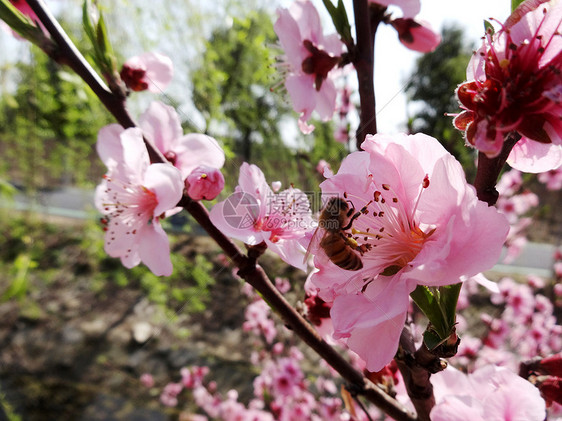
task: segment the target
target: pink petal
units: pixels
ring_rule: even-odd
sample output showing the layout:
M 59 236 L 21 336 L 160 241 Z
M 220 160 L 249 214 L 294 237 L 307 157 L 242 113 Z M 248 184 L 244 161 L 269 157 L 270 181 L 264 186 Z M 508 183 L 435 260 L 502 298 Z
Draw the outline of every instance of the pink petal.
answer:
M 282 260 L 291 265 L 299 269 L 306 271 L 308 264 L 304 259 L 305 254 L 306 250 L 295 240 L 281 240 L 275 243 L 274 243 L 266 239 L 266 243 L 271 251 L 277 254 Z
M 174 151 L 177 155 L 176 165 L 180 170 L 184 179 L 198 166 L 206 166 L 218 169 L 223 167 L 225 160 L 224 151 L 215 139 L 207 135 L 192 133 L 181 137 L 175 143 Z
M 174 108 L 157 101 L 153 101 L 150 105 L 148 109 L 143 113 L 139 119 L 139 125 L 148 139 L 152 141 L 155 147 L 164 154 L 172 150 L 176 139 L 178 139 L 184 134 L 181 126 L 181 122 Z
M 145 146 L 141 129 L 134 127 L 136 128 L 130 128 L 123 131 L 120 136 L 123 150 L 123 159 L 122 164 L 127 168 L 131 174 L 135 174 L 138 178 L 140 185 L 143 176 L 150 162 L 147 150 Z
M 154 210 L 153 216 L 157 217 L 166 211 L 176 206 L 182 196 L 184 185 L 179 170 L 170 164 L 159 163 L 149 165 L 145 172 L 143 185 L 149 190 L 156 194 L 158 200 L 158 204 Z
M 559 167 L 562 163 L 562 146 L 554 144 L 545 144 L 523 138 L 516 143 L 509 156 L 507 162 L 512 167 L 523 172 L 538 173 L 545 172 Z
M 491 420 L 487 417 L 483 418 L 479 403 L 469 398 L 453 396 L 446 396 L 443 401 L 434 407 L 431 411 L 430 416 L 432 421 L 464 421 L 468 420 L 475 421 L 480 421 Z
M 268 184 L 263 173 L 259 167 L 244 162 L 240 167 L 239 180 L 239 184 L 240 190 L 253 196 L 256 201 L 264 206 L 270 201 L 274 194 Z
M 148 83 L 148 90 L 153 93 L 161 93 L 167 88 L 173 77 L 173 63 L 169 57 L 159 53 L 153 52 L 146 52 L 139 57 L 146 67 L 146 73 L 145 78 Z
M 334 339 L 347 337 L 347 345 L 366 362 L 366 368 L 370 371 L 378 371 L 391 361 L 397 351 L 399 338 L 406 318 L 408 301 L 408 294 L 395 294 L 386 300 L 381 300 L 374 303 L 368 300 L 362 295 L 347 295 L 337 297 L 332 307 L 331 314 L 334 327 Z M 396 307 L 402 311 L 398 311 Z
M 124 130 L 122 126 L 118 124 L 110 124 L 100 129 L 98 133 L 96 147 L 97 153 L 104 164 L 110 169 L 115 167 L 123 158 L 123 150 L 120 137 Z
M 307 57 L 309 53 L 303 45 L 303 42 L 298 25 L 288 9 L 277 9 L 278 18 L 274 25 L 274 29 L 279 39 L 281 45 L 293 69 L 300 71 L 303 60 Z
M 448 186 L 444 180 L 455 180 L 459 176 L 454 174 L 458 169 L 458 165 L 447 167 L 445 159 L 437 163 L 432 179 L 440 184 L 431 191 L 431 184 L 427 191 L 428 197 L 424 197 L 424 203 L 430 204 L 436 202 L 438 194 L 440 198 L 439 203 L 443 210 L 435 208 L 434 212 L 438 214 L 438 218 L 449 222 L 438 227 L 434 233 L 427 241 L 423 249 L 412 262 L 415 267 L 417 262 L 425 262 L 406 274 L 422 284 L 427 285 L 445 285 L 453 282 L 463 276 L 473 276 L 497 263 L 501 252 L 501 247 L 507 236 L 509 229 L 509 225 L 505 217 L 492 207 L 488 207 L 486 203 L 477 200 L 474 190 L 470 188 L 464 189 L 464 195 L 457 196 L 452 194 L 456 187 Z M 470 249 L 471 258 L 467 259 L 465 252 Z M 429 205 L 424 210 L 429 215 Z M 445 198 L 449 199 L 450 203 L 444 202 Z M 459 164 L 452 158 L 455 164 Z M 468 225 L 465 221 L 471 221 Z
M 335 111 L 337 91 L 333 81 L 328 78 L 323 83 L 320 91 L 313 90 L 317 95 L 315 108 L 319 115 L 322 120 L 327 121 L 331 119 Z
M 309 39 L 314 45 L 320 45 L 323 40 L 323 32 L 319 14 L 312 2 L 307 0 L 297 0 L 291 4 L 289 9 L 292 16 L 298 24 L 301 37 L 302 40 Z
M 155 219 L 152 224 L 144 227 L 139 234 L 140 238 L 138 245 L 138 253 L 143 263 L 157 276 L 170 276 L 174 270 L 170 258 L 170 253 L 169 240 L 159 221 Z
M 309 75 L 289 75 L 285 81 L 285 85 L 290 96 L 293 105 L 293 109 L 298 113 L 303 113 L 301 119 L 305 121 L 309 119 L 316 106 L 316 100 L 317 96 L 313 82 L 313 76 Z
M 304 121 L 302 115 L 298 120 L 298 122 L 297 123 L 299 128 L 303 134 L 309 134 L 313 132 L 315 128 L 316 127 L 312 124 L 308 124 L 305 120 Z

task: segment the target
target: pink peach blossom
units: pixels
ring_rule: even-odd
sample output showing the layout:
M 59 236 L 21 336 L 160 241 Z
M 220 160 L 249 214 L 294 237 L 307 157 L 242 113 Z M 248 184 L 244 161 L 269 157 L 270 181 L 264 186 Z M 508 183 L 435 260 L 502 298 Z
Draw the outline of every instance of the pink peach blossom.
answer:
M 394 27 L 398 34 L 400 42 L 405 46 L 411 50 L 425 53 L 433 51 L 441 43 L 441 36 L 433 30 L 431 25 L 427 21 L 421 20 L 399 18 L 391 21 L 391 25 Z
M 507 369 L 490 365 L 479 369 L 472 373 L 467 375 L 450 366 L 445 370 L 432 376 L 431 380 L 434 388 L 436 403 L 430 414 L 432 421 L 463 421 L 467 420 L 476 421 L 543 421 L 546 416 L 546 407 L 544 399 L 540 395 L 539 390 L 529 382 Z
M 184 135 L 180 119 L 174 108 L 154 100 L 139 119 L 139 125 L 148 139 L 152 141 L 156 148 L 161 151 L 168 160 L 180 170 L 184 180 L 197 166 L 206 166 L 219 169 L 224 165 L 225 157 L 223 150 L 214 138 L 202 134 L 192 133 Z
M 121 131 L 114 124 L 101 129 L 98 136 L 97 148 L 99 156 L 108 168 L 108 172 L 96 190 L 95 198 L 96 208 L 106 216 L 105 250 L 111 257 L 120 257 L 123 265 L 129 268 L 136 266 L 142 261 L 154 274 L 169 276 L 172 272 L 168 237 L 159 223 L 162 215 L 176 206 L 182 195 L 183 185 L 179 171 L 170 164 L 150 164 L 148 154 L 143 142 L 142 133 L 137 127 Z
M 558 168 L 538 174 L 538 179 L 540 182 L 545 184 L 547 189 L 553 191 L 562 189 L 562 167 L 558 167 Z
M 255 245 L 265 242 L 269 249 L 280 256 L 284 261 L 305 271 L 307 264 L 303 260 L 306 249 L 300 244 L 300 240 L 313 229 L 313 224 L 308 197 L 301 191 L 292 187 L 277 193 L 273 192 L 266 181 L 263 173 L 257 166 L 243 163 L 240 169 L 239 184 L 236 188 L 235 193 L 213 207 L 210 213 L 211 221 L 225 234 L 251 245 Z
M 224 187 L 225 180 L 219 169 L 207 166 L 197 166 L 186 178 L 187 193 L 193 200 L 213 200 L 218 196 Z
M 125 84 L 133 91 L 142 91 L 147 90 L 153 93 L 160 93 L 164 91 L 172 80 L 173 74 L 173 64 L 171 60 L 168 56 L 155 52 L 147 52 L 140 55 L 129 58 L 123 65 L 120 75 Z
M 503 147 L 504 137 L 511 132 L 518 132 L 522 137 L 511 152 L 507 162 L 514 168 L 527 172 L 542 172 L 558 167 L 562 162 L 562 123 L 559 117 L 562 113 L 561 91 L 562 81 L 562 40 L 559 34 L 562 17 L 562 3 L 553 0 L 548 2 L 543 1 L 527 0 L 518 7 L 498 32 L 486 36 L 482 46 L 471 59 L 467 71 L 468 81 L 459 86 L 457 93 L 463 111 L 454 119 L 455 127 L 464 131 L 467 142 L 491 158 L 497 156 Z
M 323 35 L 320 18 L 314 5 L 309 0 L 297 0 L 287 9 L 281 8 L 277 10 L 278 18 L 273 26 L 286 56 L 286 63 L 287 73 L 285 85 L 293 104 L 293 108 L 300 114 L 299 127 L 303 133 L 310 133 L 315 127 L 306 123 L 310 118 L 313 111 L 317 112 L 321 119 L 325 121 L 329 120 L 335 111 L 336 93 L 332 70 L 338 63 L 343 50 L 343 44 L 336 33 L 328 36 Z
M 355 253 L 360 253 L 363 267 L 355 271 L 344 270 L 332 263 L 321 248 L 317 246 L 314 262 L 318 272 L 311 274 L 311 282 L 319 291 L 320 298 L 333 303 L 331 314 L 334 325 L 334 337 L 346 340 L 348 346 L 365 360 L 369 371 L 377 371 L 391 360 L 397 348 L 399 336 L 406 318 L 409 295 L 418 285 L 440 286 L 458 282 L 491 267 L 496 263 L 508 231 L 507 220 L 496 210 L 477 200 L 474 188 L 467 184 L 460 164 L 433 138 L 422 134 L 410 136 L 403 135 L 389 136 L 380 135 L 368 136 L 362 145 L 363 151 L 351 153 L 342 163 L 338 173 L 320 184 L 324 194 L 343 196 L 358 213 L 346 235 L 352 237 L 357 244 Z M 374 347 L 372 338 L 378 338 Z

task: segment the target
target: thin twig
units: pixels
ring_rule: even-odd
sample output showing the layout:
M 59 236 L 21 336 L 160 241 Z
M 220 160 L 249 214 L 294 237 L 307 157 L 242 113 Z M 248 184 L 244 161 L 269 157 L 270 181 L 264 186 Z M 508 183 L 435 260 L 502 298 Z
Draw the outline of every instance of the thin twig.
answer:
M 335 349 L 325 342 L 311 326 L 285 299 L 274 286 L 260 266 L 256 264 L 256 257 L 264 250 L 250 250 L 249 256 L 245 255 L 234 243 L 211 223 L 207 209 L 200 203 L 184 196 L 180 203 L 209 234 L 239 269 L 239 274 L 260 293 L 269 304 L 283 319 L 286 324 L 307 344 L 312 348 L 345 379 L 356 386 L 362 395 L 390 416 L 399 421 L 416 421 L 416 417 L 399 403 L 367 380 L 344 359 Z M 128 113 L 124 98 L 118 98 L 108 90 L 103 82 L 68 38 L 58 23 L 48 11 L 41 0 L 28 0 L 29 4 L 55 40 L 59 48 L 58 54 L 64 58 L 59 60 L 73 69 L 91 88 L 101 101 L 123 127 L 134 127 L 135 123 Z M 152 162 L 166 162 L 160 151 L 154 149 L 150 156 Z M 147 146 L 149 150 L 154 147 L 148 142 Z
M 481 151 L 478 155 L 478 164 L 476 177 L 474 183 L 477 193 L 478 198 L 492 206 L 497 202 L 499 195 L 495 187 L 498 177 L 514 145 L 521 139 L 521 135 L 516 132 L 510 132 L 505 138 L 501 152 L 497 157 L 489 158 Z

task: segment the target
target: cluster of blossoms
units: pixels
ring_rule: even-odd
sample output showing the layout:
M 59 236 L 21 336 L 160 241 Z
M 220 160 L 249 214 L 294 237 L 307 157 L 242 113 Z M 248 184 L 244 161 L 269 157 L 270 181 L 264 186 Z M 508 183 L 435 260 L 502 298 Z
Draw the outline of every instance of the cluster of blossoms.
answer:
M 539 200 L 537 195 L 523 188 L 523 182 L 521 173 L 516 170 L 510 170 L 502 175 L 496 187 L 500 195 L 497 202 L 497 207 L 506 217 L 510 224 L 510 230 L 505 245 L 507 248 L 507 252 L 503 260 L 504 263 L 510 263 L 519 255 L 527 243 L 526 230 L 532 223 L 532 217 L 526 215 L 538 206 Z
M 463 335 L 458 354 L 452 361 L 456 366 L 461 366 L 470 371 L 486 364 L 494 364 L 508 367 L 513 371 L 517 371 L 520 360 L 528 360 L 538 356 L 545 357 L 562 349 L 562 326 L 557 324 L 554 307 L 550 298 L 543 293 L 550 295 L 554 293 L 544 280 L 536 276 L 529 276 L 526 283 L 519 283 L 510 278 L 504 278 L 498 283 L 499 291 L 491 295 L 491 302 L 496 308 L 503 309 L 494 314 L 482 314 L 481 320 L 487 328 L 486 334 L 478 338 L 465 331 L 469 327 L 463 315 L 463 310 L 469 311 L 471 295 L 477 296 L 478 292 L 474 284 L 467 284 L 461 293 L 458 308 L 461 313 L 457 317 L 459 324 L 458 331 Z
M 562 3 L 556 0 L 544 1 L 526 1 L 517 8 L 496 33 L 488 32 L 482 45 L 472 58 L 467 70 L 467 81 L 459 86 L 457 93 L 463 111 L 454 119 L 455 127 L 465 132 L 466 142 L 490 157 L 496 157 L 502 149 L 506 135 L 514 131 L 522 136 L 511 151 L 508 162 L 513 167 L 526 172 L 542 172 L 559 167 L 562 162 L 562 65 L 562 37 L 560 33 L 562 18 Z
M 173 269 L 170 258 L 169 240 L 159 221 L 181 210 L 176 207 L 185 189 L 193 199 L 214 198 L 224 187 L 224 178 L 216 176 L 224 162 L 224 154 L 215 139 L 199 134 L 183 135 L 179 118 L 173 108 L 155 101 L 140 118 L 140 127 L 124 130 L 120 125 L 114 124 L 102 128 L 98 134 L 97 153 L 108 169 L 101 184 L 97 187 L 95 197 L 96 208 L 104 215 L 105 231 L 105 250 L 111 257 L 119 257 L 124 265 L 129 268 L 136 266 L 142 261 L 156 275 L 170 275 Z M 143 135 L 169 160 L 169 163 L 151 164 L 144 142 Z M 201 172 L 210 175 L 203 178 Z M 190 176 L 197 174 L 194 180 Z
M 208 367 L 196 367 L 184 368 L 180 371 L 181 377 L 180 381 L 166 384 L 160 394 L 160 402 L 165 405 L 174 407 L 186 402 L 193 401 L 198 409 L 198 414 L 184 412 L 182 416 L 186 419 L 197 421 L 212 419 L 227 421 L 243 420 L 270 421 L 276 420 L 283 421 L 299 420 L 308 421 L 345 421 L 350 420 L 367 421 L 367 416 L 358 408 L 353 407 L 354 417 L 345 410 L 342 399 L 337 397 L 338 388 L 333 377 L 334 373 L 325 369 L 315 375 L 315 380 L 311 381 L 311 376 L 303 371 L 305 360 L 300 350 L 295 347 L 286 345 L 288 333 L 279 322 L 275 323 L 268 311 L 253 311 L 258 303 L 266 304 L 254 291 L 244 288 L 244 292 L 248 295 L 252 302 L 247 308 L 245 325 L 251 325 L 250 335 L 254 340 L 251 361 L 260 373 L 253 381 L 253 397 L 247 405 L 241 404 L 237 390 L 230 390 L 223 395 L 217 391 L 219 385 L 214 381 L 205 382 L 204 378 L 209 372 Z M 148 373 L 141 376 L 141 383 L 150 388 L 154 387 L 154 381 Z M 280 279 L 275 283 L 286 293 L 288 285 L 286 280 Z M 380 412 L 374 408 L 369 408 L 370 416 L 380 416 Z

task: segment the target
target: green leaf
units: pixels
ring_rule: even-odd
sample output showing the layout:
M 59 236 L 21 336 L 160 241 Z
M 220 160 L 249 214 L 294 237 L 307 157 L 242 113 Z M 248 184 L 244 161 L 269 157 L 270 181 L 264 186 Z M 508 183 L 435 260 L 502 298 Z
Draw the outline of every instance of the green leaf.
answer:
M 483 22 L 484 23 L 485 33 L 488 34 L 493 35 L 495 32 L 495 30 L 491 22 L 485 19 Z
M 90 0 L 84 0 L 82 18 L 84 30 L 91 42 L 94 48 L 94 61 L 103 74 L 107 77 L 113 75 L 116 68 L 116 59 L 108 36 L 104 18 L 101 12 L 91 4 Z M 95 13 L 99 16 L 94 16 Z
M 104 18 L 101 13 L 96 29 L 96 33 L 97 49 L 99 49 L 100 58 L 103 62 L 103 67 L 105 71 L 109 74 L 113 73 L 116 68 L 116 62 L 113 50 L 108 36 Z
M 456 307 L 460 290 L 462 283 L 452 285 L 444 286 L 437 288 L 429 288 L 425 286 L 418 286 L 410 295 L 416 304 L 429 320 L 433 329 L 435 334 L 440 338 L 440 342 L 446 340 L 453 331 L 456 321 Z
M 511 0 L 511 8 L 512 12 L 522 3 L 523 3 L 524 0 Z
M 423 337 L 424 343 L 426 346 L 430 351 L 436 348 L 440 345 L 443 341 L 440 337 L 434 330 L 429 329 L 424 332 Z
M 11 3 L 9 0 L 0 0 L 0 20 L 2 20 L 16 32 L 24 38 L 39 46 L 44 45 L 47 39 L 40 28 L 27 16 L 22 13 L 16 8 Z
M 447 327 L 451 328 L 455 325 L 456 319 L 456 308 L 460 291 L 462 287 L 462 283 L 458 283 L 451 285 L 443 286 L 439 287 L 441 307 L 442 307 L 444 314 L 446 318 Z
M 322 0 L 325 6 L 331 17 L 337 32 L 338 32 L 343 42 L 346 44 L 352 43 L 353 39 L 351 35 L 351 29 L 348 18 L 346 10 L 344 5 L 343 0 L 338 0 L 337 7 L 333 4 L 331 0 Z
M 83 11 L 82 18 L 84 30 L 86 34 L 92 43 L 94 43 L 95 38 L 94 33 L 94 28 L 91 19 L 90 11 L 91 9 L 91 5 L 89 0 L 85 0 L 83 4 Z

